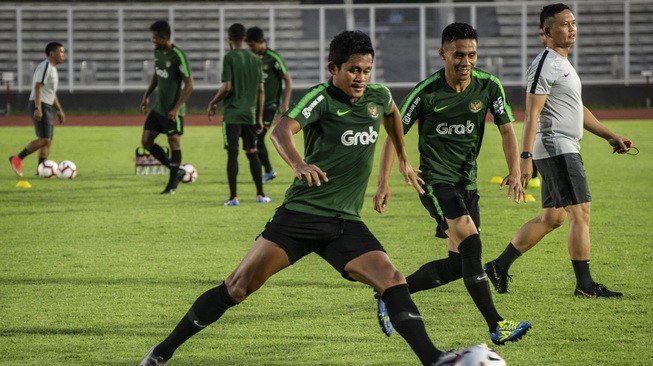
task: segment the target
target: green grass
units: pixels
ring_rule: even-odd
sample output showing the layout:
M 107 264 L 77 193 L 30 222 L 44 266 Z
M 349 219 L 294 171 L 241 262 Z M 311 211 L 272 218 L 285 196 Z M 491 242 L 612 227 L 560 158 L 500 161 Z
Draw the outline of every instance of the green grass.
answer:
M 15 189 L 16 178 L 6 164 L 0 171 L 0 365 L 135 365 L 151 345 L 165 337 L 199 294 L 222 281 L 239 262 L 281 199 L 292 178 L 276 153 L 271 156 L 280 176 L 264 187 L 275 200 L 272 206 L 254 204 L 254 189 L 242 154 L 239 186 L 241 207 L 221 207 L 228 194 L 220 129 L 213 127 L 189 127 L 183 141 L 184 161 L 197 165 L 200 176 L 195 184 L 181 186 L 176 196 L 164 197 L 157 194 L 165 184 L 164 176 L 138 177 L 133 174 L 133 152 L 140 139 L 141 127 L 57 127 L 51 158 L 57 161 L 69 159 L 77 163 L 80 175 L 73 181 L 35 179 L 35 155 L 25 159 L 25 170 L 33 189 Z M 653 159 L 653 122 L 649 121 L 606 123 L 610 128 L 633 139 L 642 152 L 637 157 L 612 155 L 608 144 L 588 132 L 582 146 L 592 194 L 592 266 L 594 278 L 626 294 L 622 300 L 579 299 L 572 296 L 575 281 L 566 250 L 567 225 L 554 232 L 512 266 L 511 294 L 495 295 L 496 306 L 506 318 L 531 320 L 535 327 L 521 342 L 497 348 L 510 365 L 651 365 L 653 354 L 649 341 L 653 324 L 653 243 L 651 239 Z M 415 365 L 418 361 L 400 337 L 385 338 L 377 328 L 374 303 L 369 288 L 343 280 L 331 267 L 316 256 L 310 256 L 271 279 L 264 288 L 181 348 L 170 365 Z M 363 216 L 388 251 L 395 264 L 406 274 L 446 252 L 442 241 L 433 237 L 433 224 L 414 193 L 401 182 L 395 170 L 392 200 L 385 216 L 376 215 L 371 206 L 376 171 L 370 181 Z M 538 203 L 515 205 L 489 179 L 506 171 L 497 130 L 489 125 L 480 159 L 479 182 L 485 260 L 499 254 L 521 224 L 540 212 Z M 445 350 L 488 341 L 484 322 L 460 281 L 435 290 L 414 295 L 434 342 Z M 3 127 L 0 143 L 1 159 L 20 150 L 33 136 L 32 128 Z M 417 162 L 415 130 L 408 136 L 411 158 Z

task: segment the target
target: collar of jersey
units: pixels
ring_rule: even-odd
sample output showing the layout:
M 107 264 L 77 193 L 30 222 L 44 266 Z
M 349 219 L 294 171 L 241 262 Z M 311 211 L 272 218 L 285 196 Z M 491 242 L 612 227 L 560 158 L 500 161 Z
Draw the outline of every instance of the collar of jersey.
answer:
M 333 84 L 332 78 L 329 78 L 328 84 L 327 91 L 331 97 L 344 103 L 350 105 L 352 105 L 350 101 L 351 97 L 339 88 Z M 367 90 L 363 94 L 354 105 L 359 104 L 364 98 Z

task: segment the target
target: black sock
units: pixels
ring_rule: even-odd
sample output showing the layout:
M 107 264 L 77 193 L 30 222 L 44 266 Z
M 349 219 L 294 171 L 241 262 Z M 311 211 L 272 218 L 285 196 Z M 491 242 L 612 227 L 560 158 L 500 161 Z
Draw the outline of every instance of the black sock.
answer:
M 474 302 L 488 324 L 488 328 L 493 332 L 496 327 L 497 323 L 503 319 L 498 313 L 494 305 L 487 277 L 483 270 L 481 259 L 482 246 L 479 234 L 473 234 L 464 239 L 460 244 L 458 248 L 462 262 L 462 274 L 466 288 Z
M 47 158 L 39 156 L 38 161 L 39 165 L 40 164 L 47 160 Z
M 435 288 L 458 279 L 462 277 L 462 264 L 460 254 L 450 251 L 447 258 L 434 261 L 424 264 L 421 268 L 406 278 L 411 293 Z
M 30 153 L 27 148 L 24 148 L 18 155 L 18 156 L 21 160 L 28 156 Z
M 148 149 L 151 154 L 162 164 L 167 167 L 170 168 L 170 160 L 167 155 L 163 148 L 159 145 L 155 143 L 154 143 L 152 147 Z
M 210 289 L 198 297 L 187 313 L 180 321 L 168 337 L 155 348 L 153 353 L 157 356 L 163 357 L 166 360 L 170 359 L 177 348 L 194 335 L 206 327 L 219 319 L 227 309 L 237 304 L 229 295 L 224 281 L 220 286 Z
M 411 347 L 423 365 L 430 365 L 439 358 L 442 352 L 437 349 L 431 341 L 426 331 L 424 323 L 418 310 L 411 298 L 406 283 L 388 288 L 382 295 L 382 299 L 386 304 L 392 325 Z
M 238 149 L 228 149 L 227 173 L 228 181 L 230 192 L 230 199 L 237 197 L 237 187 L 238 163 L 237 157 L 238 155 Z
M 261 164 L 267 174 L 273 170 L 269 159 L 267 148 L 265 142 L 265 131 L 257 136 L 257 148 L 258 154 Z
M 263 186 L 261 172 L 261 163 L 258 156 L 258 153 L 246 153 L 248 160 L 249 158 L 250 171 L 256 187 L 257 195 L 264 196 L 263 190 Z
M 495 262 L 499 269 L 503 273 L 507 273 L 510 267 L 515 260 L 522 255 L 515 247 L 511 242 L 507 246 L 502 253 L 495 261 Z
M 176 189 L 180 181 L 177 175 L 180 168 L 182 156 L 181 150 L 171 150 L 171 156 L 170 161 L 168 166 L 170 171 L 169 179 L 167 187 L 170 189 Z
M 572 264 L 576 278 L 577 282 L 577 286 L 583 289 L 588 289 L 592 287 L 595 283 L 591 275 L 589 265 L 590 260 L 571 260 Z

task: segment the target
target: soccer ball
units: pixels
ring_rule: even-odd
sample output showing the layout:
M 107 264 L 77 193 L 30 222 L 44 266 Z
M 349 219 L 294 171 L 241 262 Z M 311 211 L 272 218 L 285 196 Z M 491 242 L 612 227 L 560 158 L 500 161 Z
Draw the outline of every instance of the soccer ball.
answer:
M 46 160 L 44 161 L 38 165 L 37 171 L 39 176 L 44 178 L 48 178 L 59 175 L 59 169 L 58 164 L 54 161 L 50 160 Z
M 181 182 L 186 183 L 192 183 L 196 181 L 198 177 L 198 173 L 196 168 L 191 164 L 183 164 L 180 168 L 180 169 L 184 169 L 185 173 L 182 179 L 181 178 Z
M 489 348 L 485 344 L 481 344 L 469 348 L 462 351 L 459 358 L 455 364 L 457 366 L 506 366 L 506 362 L 493 350 Z
M 65 160 L 60 163 L 59 164 L 58 169 L 59 167 L 59 173 L 58 177 L 62 179 L 73 179 L 75 178 L 77 173 L 77 169 L 76 164 L 71 161 L 67 160 Z

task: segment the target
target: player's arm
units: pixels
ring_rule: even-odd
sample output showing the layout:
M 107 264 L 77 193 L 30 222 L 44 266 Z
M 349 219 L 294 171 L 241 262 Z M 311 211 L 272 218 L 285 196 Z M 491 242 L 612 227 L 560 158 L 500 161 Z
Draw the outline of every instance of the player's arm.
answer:
M 41 102 L 41 91 L 44 85 L 43 83 L 37 81 L 34 85 L 35 95 L 34 101 L 35 105 L 35 110 L 33 116 L 34 120 L 39 121 L 41 121 L 43 114 L 42 115 Z
M 502 145 L 509 173 L 503 180 L 500 186 L 502 190 L 505 186 L 509 186 L 508 197 L 514 197 L 514 201 L 518 203 L 524 200 L 524 192 L 523 187 L 520 182 L 520 177 L 519 156 L 517 139 L 513 128 L 512 121 L 498 126 L 502 140 Z
M 524 122 L 522 141 L 522 151 L 533 153 L 534 143 L 537 127 L 537 122 L 548 96 L 547 94 L 542 94 L 526 93 L 526 112 Z M 532 157 L 524 159 L 522 157 L 520 164 L 521 178 L 522 186 L 526 187 L 532 175 L 533 167 Z
M 57 112 L 57 115 L 59 119 L 59 123 L 62 124 L 66 121 L 65 120 L 66 117 L 62 107 L 57 97 L 56 94 L 53 102 L 53 106 Z
M 149 85 L 145 93 L 142 98 L 141 104 L 140 105 L 140 109 L 142 113 L 147 113 L 147 106 L 149 102 L 149 97 L 154 91 L 155 90 L 158 83 L 156 73 L 154 72 L 149 84 Z
M 188 99 L 194 87 L 194 81 L 191 75 L 183 77 L 184 86 L 181 94 L 177 102 L 171 111 L 169 111 L 168 116 L 169 119 L 175 121 L 178 117 L 180 109 Z
M 296 178 L 307 182 L 308 186 L 320 186 L 322 182 L 328 182 L 327 174 L 315 165 L 306 163 L 298 151 L 295 144 L 293 136 L 301 130 L 301 124 L 296 120 L 284 115 L 270 135 L 270 138 L 283 160 L 292 168 Z
M 627 152 L 630 150 L 630 146 L 625 144 L 628 139 L 624 137 L 615 134 L 605 126 L 601 123 L 598 120 L 587 107 L 583 106 L 583 125 L 585 129 L 598 136 L 603 138 L 609 142 L 612 147 L 617 148 L 616 152 L 622 154 Z
M 265 93 L 264 84 L 262 81 L 258 86 L 258 98 L 257 115 L 257 119 L 258 129 L 257 133 L 261 133 L 264 129 L 265 127 L 263 123 L 263 118 L 265 102 Z
M 291 96 L 292 92 L 292 79 L 290 73 L 287 72 L 282 75 L 284 85 L 284 89 L 281 106 L 280 107 L 279 113 L 283 114 L 289 109 Z
M 215 112 L 215 107 L 219 102 L 223 100 L 228 96 L 232 89 L 232 84 L 230 80 L 223 82 L 223 83 L 214 97 L 210 102 L 207 109 L 208 117 L 210 121 Z

